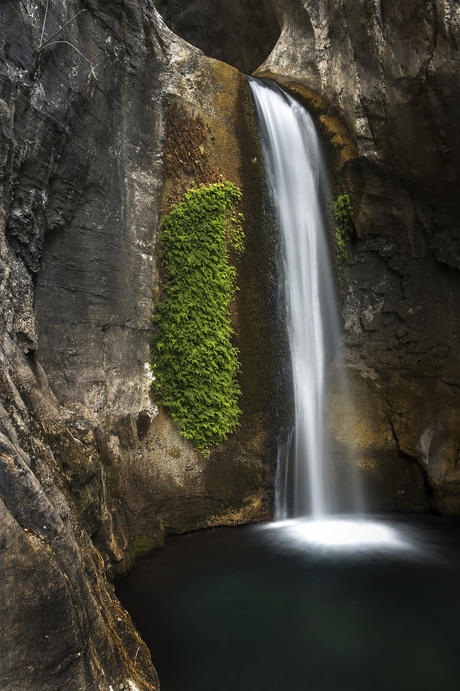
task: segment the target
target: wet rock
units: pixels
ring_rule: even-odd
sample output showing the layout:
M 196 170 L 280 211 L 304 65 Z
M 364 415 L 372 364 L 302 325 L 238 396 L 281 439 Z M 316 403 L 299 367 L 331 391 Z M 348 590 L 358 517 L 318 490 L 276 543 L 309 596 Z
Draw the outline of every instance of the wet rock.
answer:
M 354 208 L 351 260 L 342 287 L 344 330 L 342 345 L 347 362 L 355 422 L 344 426 L 342 391 L 331 387 L 330 421 L 338 457 L 359 464 L 371 497 L 369 508 L 413 510 L 432 508 L 454 515 L 460 514 L 458 469 L 459 303 L 458 110 L 459 6 L 452 0 L 437 0 L 431 4 L 292 0 L 263 3 L 212 3 L 212 18 L 205 3 L 88 0 L 80 15 L 64 0 L 50 3 L 44 32 L 45 1 L 5 0 L 0 17 L 0 396 L 0 513 L 1 641 L 0 686 L 7 691 L 101 688 L 129 687 L 130 678 L 141 691 L 159 686 L 148 652 L 114 596 L 108 580 L 125 574 L 137 558 L 162 544 L 167 533 L 266 519 L 271 515 L 276 426 L 290 426 L 289 377 L 283 364 L 285 348 L 275 295 L 280 286 L 276 258 L 280 246 L 264 230 L 275 223 L 264 198 L 260 160 L 246 82 L 238 70 L 212 59 L 218 57 L 245 70 L 273 76 L 308 105 L 320 128 L 335 196 L 349 192 Z M 167 114 L 173 103 L 206 125 L 206 176 L 221 175 L 242 187 L 247 241 L 233 317 L 242 363 L 242 422 L 240 431 L 206 458 L 195 452 L 148 393 L 151 320 L 158 294 L 157 233 L 159 217 L 190 185 L 197 171 L 180 162 L 176 169 L 162 170 L 167 141 Z M 197 48 L 174 35 L 168 27 L 179 32 Z

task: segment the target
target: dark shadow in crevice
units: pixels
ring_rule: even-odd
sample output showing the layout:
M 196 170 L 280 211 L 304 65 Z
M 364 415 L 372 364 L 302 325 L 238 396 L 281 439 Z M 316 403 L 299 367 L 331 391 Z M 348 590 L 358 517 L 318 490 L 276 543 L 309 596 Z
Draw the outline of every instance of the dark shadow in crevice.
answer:
M 248 74 L 254 72 L 268 57 L 278 40 L 281 30 L 276 14 L 270 1 L 250 0 L 155 0 L 155 6 L 169 28 L 177 35 L 201 50 L 208 56 L 222 61 Z

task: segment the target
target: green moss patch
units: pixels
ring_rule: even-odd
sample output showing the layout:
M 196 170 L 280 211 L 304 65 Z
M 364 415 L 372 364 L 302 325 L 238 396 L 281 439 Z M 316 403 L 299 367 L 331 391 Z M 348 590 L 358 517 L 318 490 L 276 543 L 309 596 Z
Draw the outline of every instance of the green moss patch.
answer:
M 341 280 L 344 280 L 344 270 L 345 264 L 349 264 L 351 260 L 351 256 L 349 248 L 350 232 L 353 214 L 353 209 L 350 203 L 350 199 L 348 194 L 339 196 L 337 200 L 333 203 L 334 215 L 337 224 L 335 230 L 335 240 L 336 254 L 339 273 Z
M 157 401 L 167 407 L 183 436 L 191 440 L 197 450 L 203 451 L 223 440 L 236 429 L 241 412 L 237 404 L 240 392 L 237 376 L 239 369 L 239 350 L 231 344 L 233 330 L 230 323 L 230 307 L 236 288 L 236 269 L 228 263 L 228 244 L 232 245 L 237 253 L 243 251 L 243 233 L 236 208 L 241 198 L 241 191 L 229 181 L 208 186 L 202 185 L 189 190 L 180 204 L 175 205 L 163 220 L 160 239 L 166 278 L 162 297 L 155 316 L 156 329 L 153 339 L 151 366 L 154 377 L 152 387 Z

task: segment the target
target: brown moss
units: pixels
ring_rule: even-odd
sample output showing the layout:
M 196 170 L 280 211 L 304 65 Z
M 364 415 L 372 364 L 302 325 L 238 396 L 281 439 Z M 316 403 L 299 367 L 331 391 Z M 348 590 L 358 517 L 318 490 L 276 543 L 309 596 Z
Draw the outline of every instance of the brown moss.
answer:
M 222 181 L 222 176 L 210 165 L 207 147 L 207 140 L 209 129 L 201 116 L 193 116 L 181 105 L 175 102 L 166 111 L 167 129 L 167 137 L 163 162 L 163 172 L 165 180 L 172 182 L 172 190 L 168 195 L 162 210 L 164 215 L 169 211 L 172 205 L 180 202 L 187 189 L 195 182 L 199 184 L 211 184 Z
M 276 442 L 276 427 L 273 402 L 276 398 L 273 374 L 277 368 L 275 351 L 279 350 L 279 333 L 273 322 L 275 316 L 271 294 L 274 288 L 272 281 L 278 248 L 271 238 L 265 205 L 264 176 L 253 111 L 252 97 L 247 81 L 241 73 L 217 61 L 206 64 L 202 77 L 212 85 L 212 96 L 200 104 L 177 101 L 168 108 L 164 171 L 165 177 L 161 211 L 163 215 L 169 211 L 171 204 L 179 202 L 194 183 L 208 184 L 228 180 L 240 187 L 243 197 L 241 210 L 244 216 L 245 252 L 239 261 L 231 251 L 230 260 L 237 267 L 239 291 L 232 309 L 232 324 L 235 331 L 235 344 L 240 350 L 242 369 L 239 379 L 242 395 L 239 404 L 243 412 L 239 429 L 224 443 L 212 449 L 204 473 L 205 492 L 195 499 L 175 497 L 170 503 L 162 504 L 162 514 L 166 532 L 180 532 L 208 525 L 230 524 L 271 518 L 273 500 L 272 487 Z M 167 268 L 160 261 L 158 267 L 161 286 Z M 157 428 L 158 415 L 152 427 Z
M 352 134 L 339 114 L 335 112 L 328 100 L 306 85 L 267 71 L 255 74 L 259 77 L 266 77 L 272 79 L 301 103 L 310 113 L 315 120 L 323 135 L 330 143 L 334 149 L 335 156 L 334 167 L 338 170 L 350 160 L 358 157 L 358 149 Z

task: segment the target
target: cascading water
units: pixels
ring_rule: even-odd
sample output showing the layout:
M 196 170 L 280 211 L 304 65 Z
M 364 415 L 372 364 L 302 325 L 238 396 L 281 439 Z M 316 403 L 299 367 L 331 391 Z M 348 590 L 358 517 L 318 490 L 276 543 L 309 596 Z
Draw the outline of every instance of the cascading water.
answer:
M 320 202 L 323 181 L 322 160 L 318 139 L 312 119 L 302 106 L 270 81 L 249 77 L 261 128 L 263 153 L 269 182 L 277 209 L 283 241 L 285 288 L 287 307 L 287 318 L 295 397 L 295 427 L 290 442 L 284 446 L 279 455 L 276 492 L 277 496 L 276 517 L 280 521 L 290 516 L 298 517 L 310 514 L 316 520 L 330 513 L 333 500 L 331 483 L 327 477 L 327 442 L 326 427 L 323 422 L 326 387 L 327 353 L 334 350 L 339 336 L 338 313 Z

